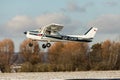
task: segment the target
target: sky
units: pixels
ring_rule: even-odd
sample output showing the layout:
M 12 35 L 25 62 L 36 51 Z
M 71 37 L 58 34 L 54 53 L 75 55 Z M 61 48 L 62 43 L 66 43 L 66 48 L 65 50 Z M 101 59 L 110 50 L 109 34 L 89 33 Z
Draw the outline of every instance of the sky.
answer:
M 33 30 L 41 27 L 42 26 L 47 25 L 51 23 L 55 23 L 64 25 L 64 28 L 61 33 L 64 34 L 83 34 L 91 27 L 97 27 L 98 29 L 98 31 L 92 43 L 89 44 L 99 43 L 97 42 L 103 42 L 103 41 L 108 39 L 116 41 L 118 39 L 120 39 L 120 0 L 0 0 L 0 41 L 1 41 L 6 38 L 9 38 L 13 40 L 14 42 L 15 47 L 15 51 L 19 51 L 19 47 L 20 45 L 26 38 L 23 32 L 29 30 Z

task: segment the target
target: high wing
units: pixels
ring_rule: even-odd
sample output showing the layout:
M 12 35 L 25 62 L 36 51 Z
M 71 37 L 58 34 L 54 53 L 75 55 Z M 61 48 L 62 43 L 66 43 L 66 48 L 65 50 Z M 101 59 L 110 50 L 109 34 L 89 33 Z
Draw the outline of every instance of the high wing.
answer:
M 64 26 L 59 24 L 52 23 L 52 24 L 46 26 L 46 30 L 54 32 L 58 32 L 62 30 Z

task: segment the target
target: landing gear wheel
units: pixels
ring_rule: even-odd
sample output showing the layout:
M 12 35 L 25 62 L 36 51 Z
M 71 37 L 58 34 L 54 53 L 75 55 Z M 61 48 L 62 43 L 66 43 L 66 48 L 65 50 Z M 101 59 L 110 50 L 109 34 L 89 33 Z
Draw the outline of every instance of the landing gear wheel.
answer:
M 29 47 L 32 47 L 34 45 L 31 43 L 29 43 Z
M 42 48 L 46 48 L 46 44 L 44 44 L 43 43 Z
M 43 44 L 42 47 L 43 48 L 49 47 L 48 48 L 52 45 L 49 43 L 45 43 L 47 44 Z
M 46 46 L 49 47 L 52 45 L 49 43 L 47 43 Z

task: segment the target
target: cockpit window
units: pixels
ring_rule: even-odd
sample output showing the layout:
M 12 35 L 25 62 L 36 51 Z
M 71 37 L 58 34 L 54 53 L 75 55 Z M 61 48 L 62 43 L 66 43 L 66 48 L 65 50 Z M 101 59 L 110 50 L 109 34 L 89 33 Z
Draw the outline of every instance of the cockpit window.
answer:
M 35 33 L 39 33 L 41 31 L 29 31 Z

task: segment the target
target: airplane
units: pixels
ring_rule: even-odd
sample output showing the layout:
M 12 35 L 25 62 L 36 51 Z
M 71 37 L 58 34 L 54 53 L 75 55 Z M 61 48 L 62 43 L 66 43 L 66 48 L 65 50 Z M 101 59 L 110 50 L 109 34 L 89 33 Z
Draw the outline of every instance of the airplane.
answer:
M 42 44 L 42 48 L 44 48 L 48 47 L 48 49 L 51 45 L 50 41 L 51 42 L 56 42 L 63 41 L 67 41 L 82 42 L 92 42 L 93 39 L 96 33 L 96 32 L 98 29 L 94 27 L 92 27 L 83 35 L 63 35 L 59 33 L 63 28 L 65 26 L 58 24 L 53 23 L 51 24 L 50 24 L 38 29 L 30 31 L 25 31 L 24 34 L 25 34 L 27 38 L 31 39 L 33 41 L 41 41 L 48 42 L 46 44 Z M 29 43 L 29 46 L 31 47 L 34 45 L 31 43 Z

